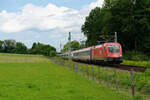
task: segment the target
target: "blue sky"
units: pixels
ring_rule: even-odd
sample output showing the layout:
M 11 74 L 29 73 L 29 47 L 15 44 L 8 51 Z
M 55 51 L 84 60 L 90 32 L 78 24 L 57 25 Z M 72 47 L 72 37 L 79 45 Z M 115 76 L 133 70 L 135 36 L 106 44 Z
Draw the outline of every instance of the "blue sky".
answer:
M 0 11 L 4 10 L 4 9 L 10 12 L 11 11 L 16 11 L 20 10 L 21 7 L 29 3 L 36 4 L 34 5 L 40 6 L 44 6 L 48 4 L 48 3 L 52 3 L 58 6 L 64 6 L 75 9 L 82 9 L 80 8 L 84 5 L 87 5 L 91 3 L 91 2 L 95 2 L 97 0 L 1 0 L 0 7 Z
M 14 39 L 21 42 L 25 43 L 29 48 L 31 47 L 33 42 L 40 42 L 44 43 L 49 44 L 57 48 L 58 52 L 60 43 L 64 45 L 67 41 L 68 35 L 69 30 L 72 34 L 72 39 L 74 40 L 78 40 L 78 41 L 86 39 L 81 31 L 81 27 L 83 24 L 85 20 L 85 18 L 89 13 L 92 9 L 98 6 L 101 7 L 103 3 L 103 0 L 1 0 L 0 7 L 0 40 L 9 39 Z

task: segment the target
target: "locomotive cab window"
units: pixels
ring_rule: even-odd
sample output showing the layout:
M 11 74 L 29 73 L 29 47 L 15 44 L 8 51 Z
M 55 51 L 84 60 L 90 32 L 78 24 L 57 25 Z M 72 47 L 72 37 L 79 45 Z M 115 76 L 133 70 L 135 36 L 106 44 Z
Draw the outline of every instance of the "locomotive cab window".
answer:
M 108 46 L 109 52 L 110 53 L 119 53 L 120 51 L 120 47 L 117 45 L 110 45 Z

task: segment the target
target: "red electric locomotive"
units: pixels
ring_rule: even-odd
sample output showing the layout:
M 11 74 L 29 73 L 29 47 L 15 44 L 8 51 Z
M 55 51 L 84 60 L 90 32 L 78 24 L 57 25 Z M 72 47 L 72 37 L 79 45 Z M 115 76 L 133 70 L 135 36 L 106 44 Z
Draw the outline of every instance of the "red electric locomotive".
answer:
M 118 43 L 105 43 L 100 45 L 94 46 L 87 48 L 82 49 L 71 52 L 72 56 L 72 59 L 78 61 L 83 61 L 96 62 L 100 62 L 115 63 L 121 63 L 122 61 L 122 48 L 120 44 Z

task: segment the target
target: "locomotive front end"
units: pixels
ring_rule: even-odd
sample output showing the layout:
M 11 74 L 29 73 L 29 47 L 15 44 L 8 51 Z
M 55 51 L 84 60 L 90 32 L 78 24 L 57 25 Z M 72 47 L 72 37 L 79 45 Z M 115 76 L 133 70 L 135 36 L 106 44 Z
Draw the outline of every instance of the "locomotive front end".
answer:
M 121 63 L 122 61 L 122 48 L 120 44 L 118 43 L 108 43 L 106 47 L 107 49 L 107 59 L 106 57 L 107 62 L 112 63 Z

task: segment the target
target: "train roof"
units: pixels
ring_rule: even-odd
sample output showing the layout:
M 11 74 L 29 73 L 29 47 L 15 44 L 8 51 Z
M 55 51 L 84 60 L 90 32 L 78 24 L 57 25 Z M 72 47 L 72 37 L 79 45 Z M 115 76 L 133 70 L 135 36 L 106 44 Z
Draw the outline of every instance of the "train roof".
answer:
M 110 42 L 106 43 L 103 44 L 105 45 L 114 45 L 115 44 L 120 45 L 120 43 Z
M 93 47 L 87 47 L 89 48 L 85 48 L 78 50 L 72 51 L 72 53 L 75 53 L 84 51 L 88 51 Z
M 111 42 L 107 43 L 101 44 L 100 45 L 92 46 L 95 48 L 99 48 L 103 46 L 104 44 L 104 46 L 111 45 L 117 45 L 115 44 L 120 45 L 119 43 Z

